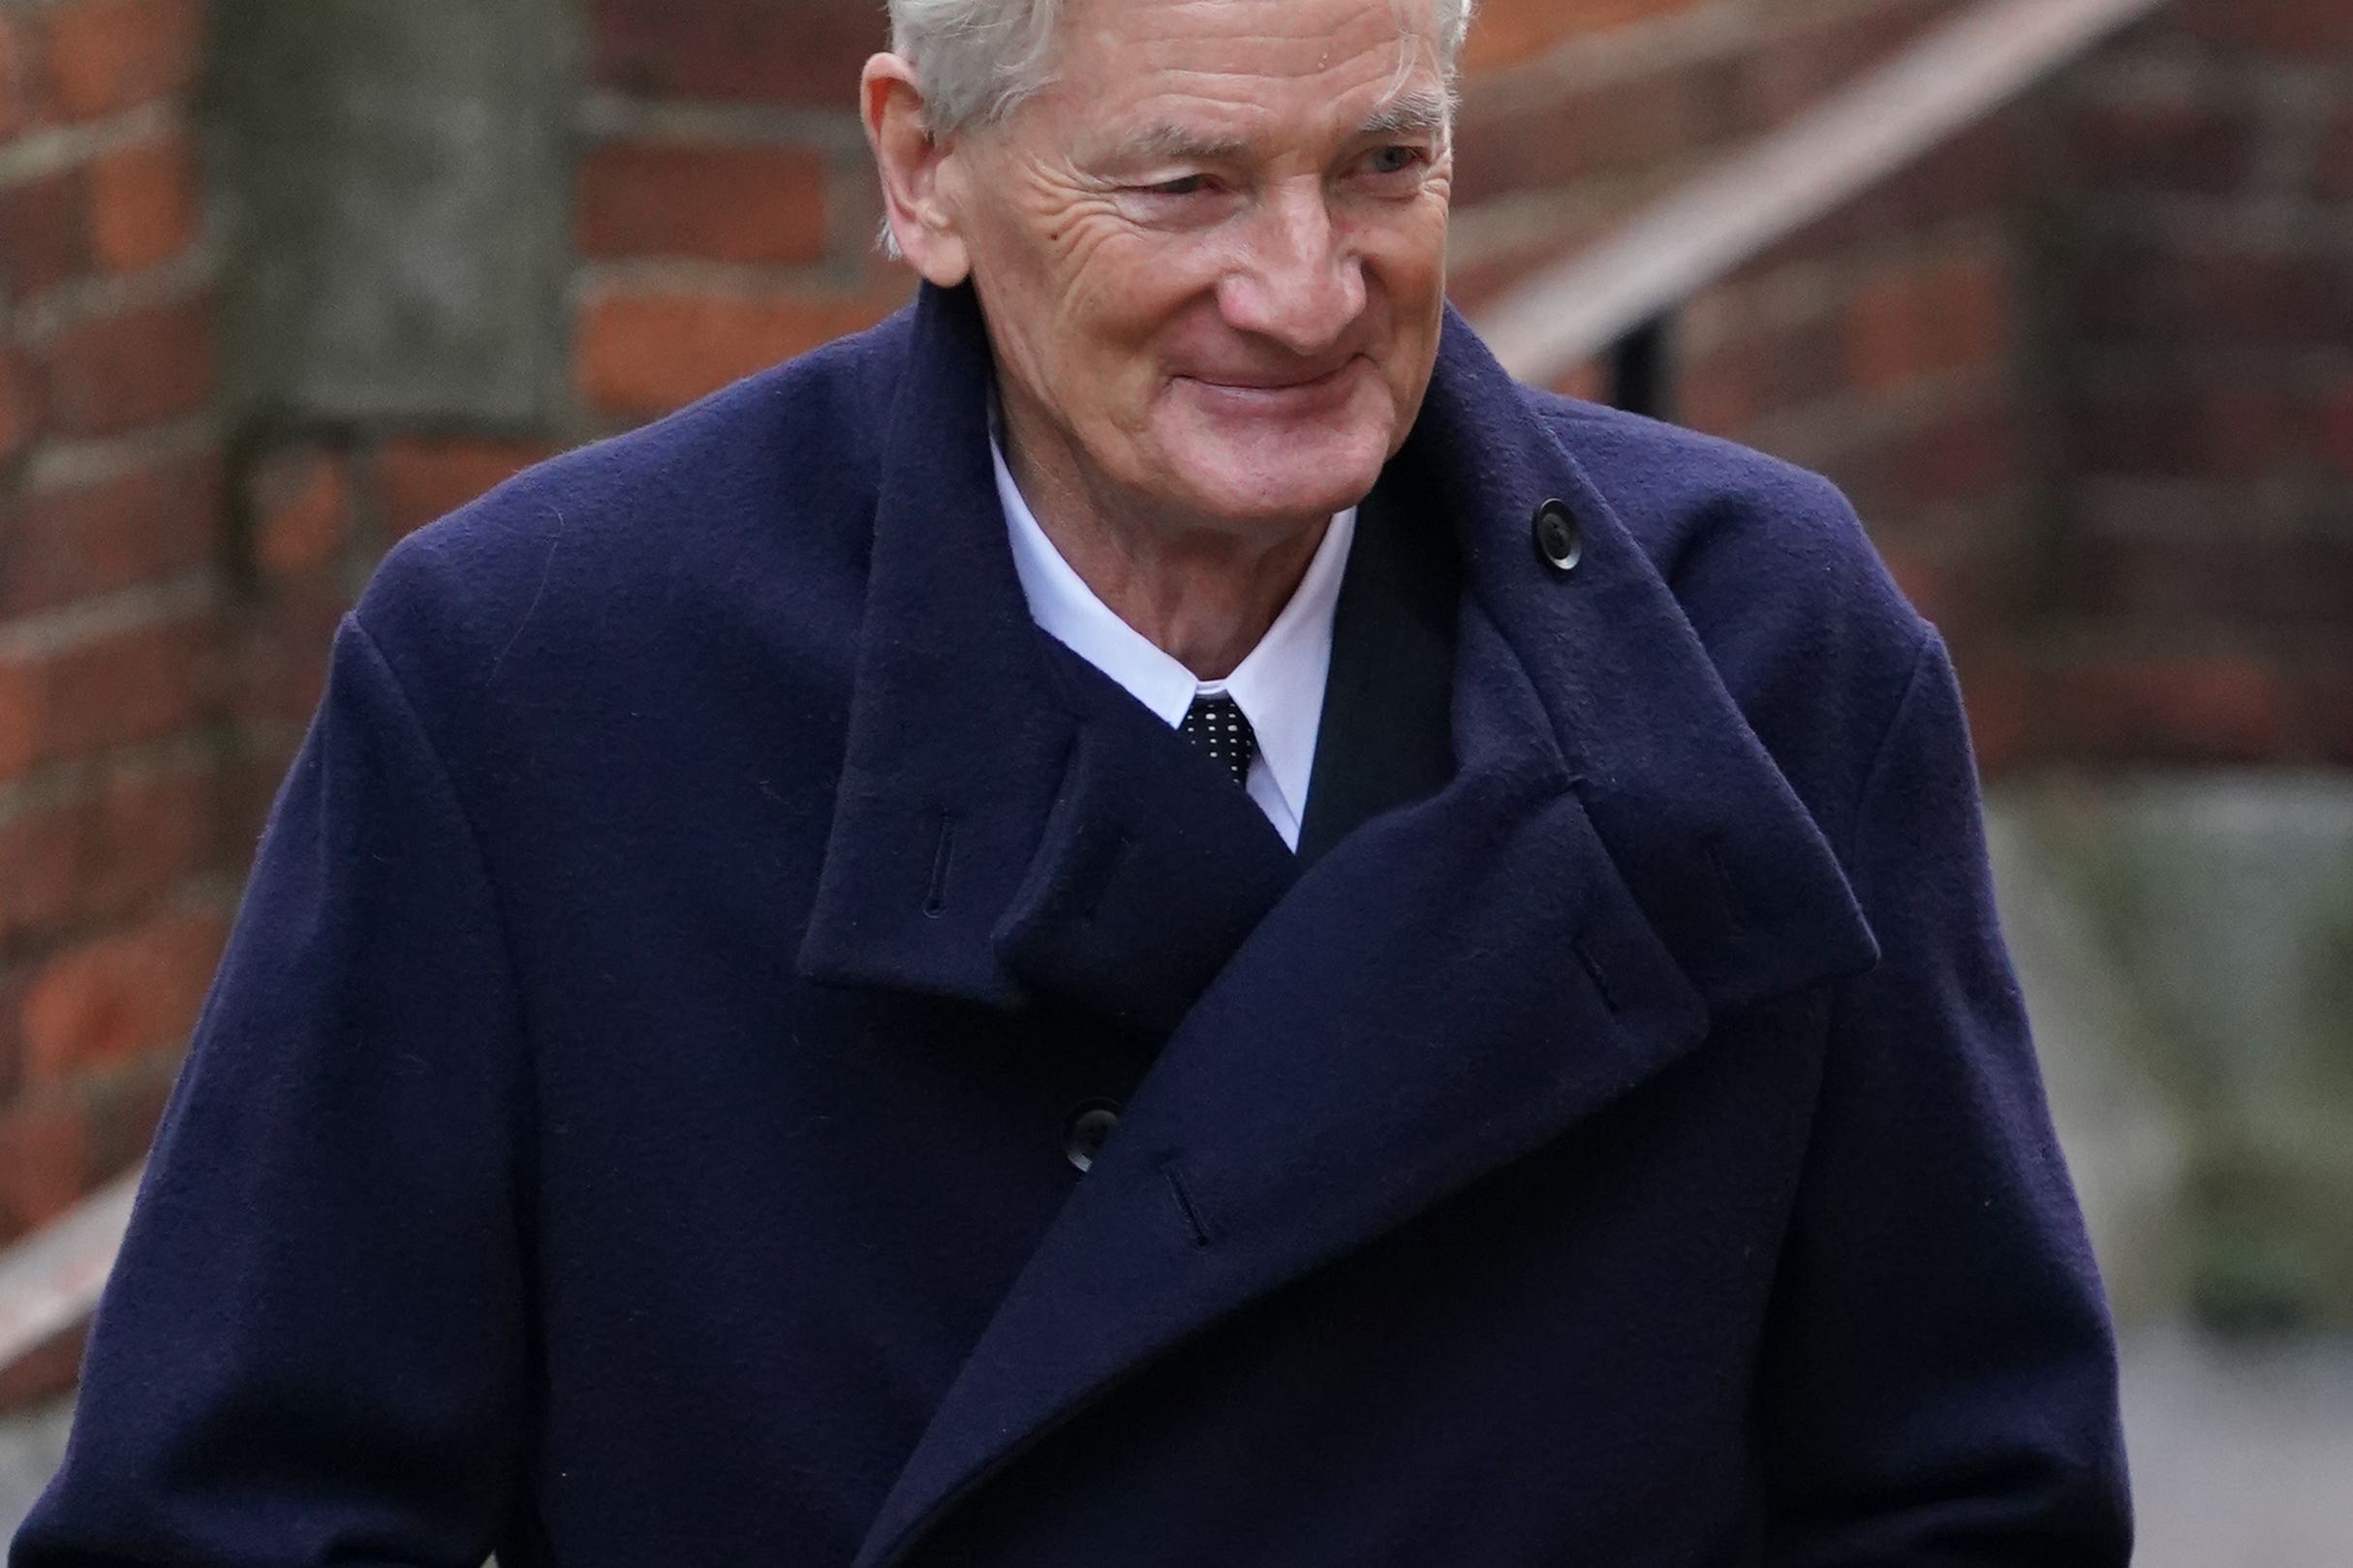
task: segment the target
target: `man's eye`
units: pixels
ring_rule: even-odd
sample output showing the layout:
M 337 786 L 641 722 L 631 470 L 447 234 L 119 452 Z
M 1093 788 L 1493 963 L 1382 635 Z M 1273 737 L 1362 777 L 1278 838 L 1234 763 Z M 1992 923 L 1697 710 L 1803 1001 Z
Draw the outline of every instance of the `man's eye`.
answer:
M 1153 184 L 1144 188 L 1152 195 L 1169 197 L 1186 197 L 1201 194 L 1209 188 L 1207 176 L 1194 174 Z
M 1405 145 L 1382 147 L 1372 155 L 1370 166 L 1374 172 L 1379 174 L 1394 174 L 1406 172 L 1419 164 L 1424 157 L 1420 148 Z

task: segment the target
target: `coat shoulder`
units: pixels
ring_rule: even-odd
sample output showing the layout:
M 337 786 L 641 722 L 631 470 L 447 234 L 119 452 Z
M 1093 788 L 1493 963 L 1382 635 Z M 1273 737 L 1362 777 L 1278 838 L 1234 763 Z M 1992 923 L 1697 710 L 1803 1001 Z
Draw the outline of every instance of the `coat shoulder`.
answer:
M 890 409 L 906 364 L 906 313 L 876 327 L 742 380 L 658 421 L 543 462 L 398 542 L 375 569 L 356 612 L 415 693 L 479 692 L 495 685 L 521 690 L 627 656 L 632 638 L 660 637 L 665 627 L 774 609 L 787 636 L 795 624 L 832 623 L 820 607 L 857 600 L 862 585 Z M 772 590 L 774 605 L 749 602 Z
M 1741 713 L 1834 840 L 1934 632 L 1897 587 L 1849 501 L 1830 479 L 1785 461 L 1724 440 L 1550 392 L 1528 390 L 1527 397 L 1665 582 Z

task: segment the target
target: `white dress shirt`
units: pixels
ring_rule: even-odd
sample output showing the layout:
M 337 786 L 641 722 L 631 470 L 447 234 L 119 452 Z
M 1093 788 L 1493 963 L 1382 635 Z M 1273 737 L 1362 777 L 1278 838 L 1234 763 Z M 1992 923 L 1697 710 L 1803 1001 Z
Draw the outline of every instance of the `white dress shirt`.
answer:
M 991 438 L 996 482 L 1008 526 L 1014 562 L 1033 618 L 1040 628 L 1099 668 L 1172 727 L 1180 724 L 1196 695 L 1224 693 L 1239 706 L 1257 739 L 1257 752 L 1248 777 L 1248 792 L 1292 849 L 1296 849 L 1306 805 L 1331 657 L 1334 615 L 1357 514 L 1353 507 L 1336 515 L 1297 589 L 1258 644 L 1223 681 L 1200 682 L 1187 667 L 1118 617 L 1086 584 L 1050 540 L 1018 489 L 997 440 Z

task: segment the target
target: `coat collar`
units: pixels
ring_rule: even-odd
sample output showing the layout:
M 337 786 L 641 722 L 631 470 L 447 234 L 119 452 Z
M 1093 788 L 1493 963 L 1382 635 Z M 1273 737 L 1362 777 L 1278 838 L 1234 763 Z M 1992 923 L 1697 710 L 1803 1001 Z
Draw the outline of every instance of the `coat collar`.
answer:
M 1027 613 L 990 475 L 985 401 L 993 370 L 973 292 L 924 288 L 885 450 L 844 772 L 799 968 L 811 979 L 917 991 L 1008 1008 L 1078 986 L 1125 1016 L 1163 1032 L 1298 875 L 1296 865 L 1248 804 L 1202 785 L 1214 775 L 1093 671 L 1038 632 Z M 1711 1009 L 1720 1012 L 1876 956 L 1848 889 L 1817 829 L 1733 704 L 1682 611 L 1632 536 L 1470 328 L 1450 310 L 1425 407 L 1384 487 L 1451 526 L 1472 599 L 1533 688 L 1550 727 L 1540 744 L 1577 792 L 1642 914 Z M 1218 892 L 1148 918 L 1149 940 L 1126 954 L 1103 948 L 1106 877 L 1148 883 L 1140 852 L 1179 869 L 1221 858 Z M 1550 571 L 1530 544 L 1533 511 L 1557 497 L 1581 524 L 1585 558 L 1573 576 Z M 1121 968 L 1139 999 L 1122 999 L 1069 971 L 1068 965 Z
M 1027 609 L 992 478 L 985 408 L 992 371 L 983 324 L 971 291 L 926 290 L 916 306 L 912 352 L 886 442 L 842 779 L 799 969 L 813 980 L 929 993 L 1008 1009 L 1037 1000 L 1075 1004 L 1162 1036 L 1297 874 L 1280 835 L 1228 778 L 1110 681 L 1037 629 Z M 1113 885 L 1157 889 L 1152 900 L 1109 896 Z
M 1871 964 L 1874 949 L 1830 849 L 1727 694 L 1678 604 L 1625 527 L 1465 324 L 1450 316 L 1422 418 L 1383 482 L 1383 498 L 1449 528 L 1463 568 L 1452 707 L 1455 775 L 1438 795 L 1372 818 L 1302 872 L 1253 805 L 1161 723 L 1030 626 L 987 476 L 985 338 L 970 294 L 924 293 L 883 477 L 845 775 L 801 967 L 817 979 L 920 989 L 1007 1007 L 1041 999 L 1115 1015 L 1166 1040 L 1109 1143 L 1058 1214 L 943 1399 L 872 1524 L 856 1568 L 906 1564 L 957 1502 L 1145 1362 L 1570 1128 L 1698 1046 L 1715 1016 Z M 1564 502 L 1583 531 L 1583 564 L 1564 576 L 1531 546 L 1532 518 L 1552 498 Z

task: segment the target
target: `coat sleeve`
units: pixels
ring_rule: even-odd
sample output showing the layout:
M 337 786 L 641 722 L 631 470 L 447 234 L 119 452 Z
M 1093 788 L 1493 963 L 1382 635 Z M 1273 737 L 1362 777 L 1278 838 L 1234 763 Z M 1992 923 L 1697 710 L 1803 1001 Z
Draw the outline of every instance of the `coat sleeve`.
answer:
M 325 693 L 269 816 L 253 875 L 163 1122 L 122 1253 L 95 1320 L 66 1462 L 14 1543 L 14 1568 L 116 1565 L 481 1564 L 518 1489 L 526 1362 L 523 1081 L 516 997 L 494 896 L 453 786 L 384 655 L 355 617 L 338 628 Z
M 1883 957 L 1876 968 L 1848 986 L 1832 1012 L 1817 1110 L 1769 1325 L 1760 1399 L 1776 1568 L 1879 1568 L 1979 1565 L 2123 1568 L 2130 1541 L 2112 1328 L 2079 1212 L 2051 1124 L 2020 994 L 1996 921 L 1978 793 L 1955 675 L 1934 633 L 1921 645 L 1908 688 L 1871 766 L 1845 861 Z

